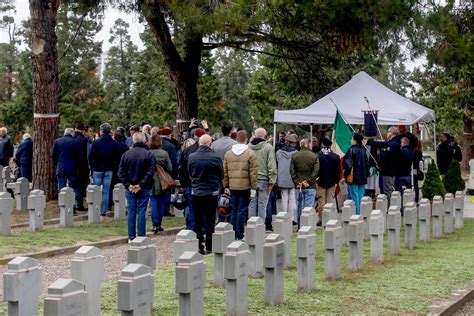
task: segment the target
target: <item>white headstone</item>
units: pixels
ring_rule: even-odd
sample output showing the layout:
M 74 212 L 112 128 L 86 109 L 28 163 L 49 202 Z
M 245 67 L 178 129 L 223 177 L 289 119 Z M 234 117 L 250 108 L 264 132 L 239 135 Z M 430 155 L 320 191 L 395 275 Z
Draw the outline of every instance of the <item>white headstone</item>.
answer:
M 151 268 L 142 264 L 129 264 L 121 271 L 121 275 L 118 281 L 117 302 L 117 306 L 118 310 L 122 311 L 122 315 L 145 316 L 151 315 L 153 307 L 154 295 L 154 278 Z
M 370 242 L 370 256 L 372 261 L 377 263 L 381 263 L 384 261 L 383 244 L 384 239 L 383 237 L 385 229 L 384 230 L 385 219 L 381 210 L 373 210 L 371 214 L 369 222 Z
M 29 218 L 29 230 L 34 232 L 42 229 L 44 221 L 44 210 L 46 206 L 46 198 L 42 190 L 33 190 L 28 197 L 27 202 L 28 200 Z
M 336 205 L 333 203 L 328 203 L 324 205 L 324 206 L 322 214 L 322 226 L 325 228 L 328 221 L 331 220 L 337 220 L 337 212 Z
M 417 220 L 418 217 L 416 203 L 410 202 L 405 205 L 404 210 L 405 237 L 405 247 L 410 250 L 415 248 L 416 244 Z
M 308 292 L 312 291 L 314 288 L 315 260 L 316 254 L 316 237 L 315 232 L 312 227 L 308 226 L 301 226 L 298 232 L 297 241 L 297 256 L 298 260 L 297 265 L 297 288 L 299 291 Z
M 305 207 L 302 211 L 302 213 L 300 217 L 300 222 L 301 226 L 307 226 L 311 227 L 315 232 L 316 228 L 318 217 L 316 213 L 315 212 L 313 207 Z
M 183 253 L 187 251 L 196 252 L 198 251 L 198 240 L 196 236 L 196 233 L 191 230 L 182 230 L 176 235 L 176 239 L 174 242 L 174 263 L 178 263 L 179 258 Z
M 390 206 L 396 206 L 400 211 L 402 204 L 402 199 L 401 195 L 399 191 L 393 191 L 391 195 L 390 202 Z
M 386 227 L 385 228 L 386 220 L 386 215 L 388 211 L 388 203 L 387 196 L 384 194 L 379 194 L 377 197 L 375 210 L 380 210 L 382 215 L 384 218 L 384 230 Z
M 119 183 L 114 186 L 113 192 L 114 210 L 114 219 L 118 219 L 118 220 L 127 218 L 126 217 L 126 211 L 127 211 L 126 207 L 125 186 L 121 183 Z
M 263 247 L 265 240 L 265 228 L 263 219 L 257 216 L 250 218 L 247 222 L 245 229 L 245 241 L 249 246 L 250 255 L 249 262 L 249 275 L 254 277 L 258 277 L 263 275 Z
M 347 244 L 348 246 L 348 226 L 352 215 L 355 215 L 355 209 L 356 211 L 355 202 L 352 200 L 345 200 L 342 209 L 342 218 L 343 238 L 343 244 Z
M 265 272 L 264 283 L 265 301 L 266 305 L 276 305 L 284 302 L 284 277 L 283 273 L 285 258 L 285 252 L 286 250 L 284 238 L 278 234 L 271 233 L 266 237 L 264 247 L 264 264 Z
M 73 225 L 74 206 L 75 202 L 75 194 L 73 189 L 69 187 L 65 187 L 60 190 L 58 197 L 58 205 L 60 209 L 60 227 L 72 227 Z
M 360 207 L 361 211 L 361 215 L 363 219 L 364 223 L 364 240 L 366 241 L 370 240 L 369 227 L 369 221 L 370 215 L 373 209 L 373 202 L 371 198 L 366 196 L 362 198 Z
M 401 215 L 400 208 L 396 205 L 392 205 L 394 206 L 390 206 L 387 216 L 388 241 L 388 255 L 392 256 L 396 256 L 400 255 L 400 239 L 401 219 Z
M 224 256 L 224 277 L 226 280 L 226 315 L 248 315 L 248 275 L 249 253 L 249 247 L 244 241 L 233 241 L 227 248 L 227 250 Z
M 362 268 L 363 262 L 364 240 L 364 223 L 361 215 L 355 215 L 355 214 L 350 217 L 350 219 L 347 230 L 348 235 L 349 251 L 349 270 L 353 272 L 358 271 Z
M 153 239 L 146 237 L 137 237 L 129 242 L 129 248 L 127 254 L 127 263 L 130 264 L 134 263 L 135 264 L 142 264 L 149 267 L 153 270 L 156 268 L 156 243 Z
M 455 194 L 455 203 L 454 201 L 455 207 L 455 228 L 458 229 L 462 229 L 464 225 L 464 195 L 462 191 L 457 191 Z
M 441 196 L 434 196 L 432 204 L 432 234 L 434 238 L 440 238 L 442 235 L 442 221 L 444 210 L 443 200 Z
M 219 222 L 215 227 L 215 231 L 212 236 L 212 251 L 214 254 L 214 286 L 219 287 L 224 287 L 224 255 L 227 251 L 227 247 L 235 240 L 235 232 L 232 225 L 228 223 L 224 222 Z
M 470 159 L 469 164 L 470 172 L 469 179 L 467 187 L 469 189 L 474 189 L 474 159 Z
M 405 206 L 409 203 L 415 203 L 415 192 L 411 189 L 405 189 L 403 193 L 403 206 Z
M 327 280 L 336 280 L 340 278 L 341 270 L 341 257 L 342 235 L 342 229 L 339 221 L 335 220 L 329 220 L 326 225 L 323 236 L 323 246 L 325 250 L 325 276 Z
M 42 273 L 39 265 L 39 261 L 35 259 L 27 257 L 16 257 L 7 264 L 7 270 L 3 275 L 3 282 L 4 300 L 8 302 L 8 315 L 13 316 L 31 315 L 33 316 L 38 315 L 38 298 L 42 291 Z
M 87 188 L 86 199 L 88 206 L 88 222 L 91 223 L 100 222 L 101 205 L 102 201 L 102 196 L 101 187 L 96 185 L 88 185 Z
M 285 262 L 284 267 L 287 268 L 291 265 L 291 245 L 292 227 L 292 223 L 291 214 L 287 212 L 280 212 L 274 217 L 273 222 L 274 232 L 280 235 L 284 238 L 286 250 L 285 248 Z
M 13 208 L 13 200 L 11 197 L 10 193 L 6 192 L 1 192 L 0 195 L 0 235 L 5 235 L 3 236 L 10 235 L 11 233 L 11 220 Z
M 430 211 L 431 206 L 430 201 L 427 199 L 421 199 L 420 201 L 418 213 L 419 223 L 419 238 L 421 242 L 425 242 L 429 241 L 430 235 L 430 225 L 431 209 Z
M 200 316 L 204 315 L 204 289 L 206 285 L 206 267 L 202 255 L 196 252 L 184 252 L 179 258 L 175 269 L 176 273 L 175 284 L 176 292 L 179 296 L 179 316 Z
M 28 203 L 28 195 L 30 191 L 30 185 L 28 179 L 22 177 L 16 180 L 16 182 L 13 183 L 8 187 L 13 189 L 16 203 L 16 210 L 21 211 L 26 211 L 28 208 L 27 201 Z
M 8 187 L 9 189 L 8 185 L 11 181 L 11 168 L 8 166 L 6 166 L 2 168 L 2 190 L 3 192 L 7 192 Z
M 99 248 L 92 246 L 83 246 L 75 252 L 74 257 L 71 262 L 71 278 L 81 282 L 85 285 L 85 289 L 88 293 L 88 303 L 89 307 L 88 310 L 90 316 L 96 315 L 100 315 L 101 311 L 101 284 L 103 280 L 105 271 L 104 262 L 104 257 L 102 256 L 102 252 Z
M 44 315 L 51 316 L 88 316 L 88 302 L 87 300 L 88 294 L 85 290 L 85 285 L 76 280 L 70 279 L 65 279 L 61 278 L 48 287 L 48 295 L 44 301 Z
M 445 234 L 449 234 L 453 232 L 454 220 L 454 198 L 452 193 L 446 193 L 444 201 L 444 232 Z

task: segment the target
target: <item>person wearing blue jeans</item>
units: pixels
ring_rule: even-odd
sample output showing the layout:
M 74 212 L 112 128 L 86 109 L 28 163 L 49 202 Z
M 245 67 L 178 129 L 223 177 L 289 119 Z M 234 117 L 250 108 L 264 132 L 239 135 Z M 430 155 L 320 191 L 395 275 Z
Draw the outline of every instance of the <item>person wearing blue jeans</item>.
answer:
M 109 194 L 113 176 L 113 172 L 119 163 L 120 155 L 118 142 L 112 139 L 111 134 L 111 127 L 109 123 L 105 123 L 100 126 L 100 138 L 94 141 L 91 147 L 89 157 L 89 164 L 91 168 L 93 177 L 93 182 L 95 185 L 102 186 L 102 196 L 101 215 L 105 217 L 109 204 L 109 200 L 110 194 Z
M 150 190 L 143 189 L 135 193 L 130 191 L 126 191 L 126 195 L 128 206 L 128 230 L 129 240 L 132 240 L 137 237 L 146 237 L 146 214 L 148 203 L 150 196 Z
M 356 214 L 360 216 L 360 206 L 361 200 L 364 195 L 370 166 L 369 166 L 367 153 L 362 143 L 363 139 L 362 135 L 358 133 L 354 133 L 352 140 L 352 145 L 346 152 L 343 159 L 343 165 L 344 171 L 343 175 L 348 187 L 348 191 L 351 199 L 355 202 L 356 210 Z
M 231 219 L 231 223 L 235 230 L 236 234 L 235 236 L 238 241 L 244 238 L 244 226 L 247 218 L 248 212 L 248 208 L 250 200 L 250 189 L 246 190 L 231 190 L 231 204 L 232 208 Z
M 195 226 L 194 219 L 194 211 L 192 205 L 192 188 L 188 187 L 185 192 L 186 199 L 187 199 L 189 204 L 185 211 L 186 223 L 186 229 L 194 231 Z
M 101 214 L 105 215 L 107 211 L 109 202 L 110 189 L 113 175 L 113 171 L 103 171 L 105 172 L 98 171 L 94 171 L 93 174 L 93 184 L 98 186 L 102 186 L 102 195 Z
M 156 161 L 154 155 L 149 151 L 148 146 L 144 144 L 145 136 L 142 132 L 138 132 L 133 135 L 133 148 L 123 154 L 120 162 L 118 174 L 120 180 L 127 189 L 126 196 L 128 203 L 128 232 L 129 240 L 133 240 L 137 236 L 136 225 L 138 216 L 138 236 L 146 236 L 146 213 L 150 192 L 154 185 L 154 176 L 156 172 Z
M 300 227 L 300 219 L 302 212 L 303 208 L 309 207 L 314 208 L 315 204 L 316 194 L 316 189 L 315 189 L 309 188 L 311 189 L 304 189 L 300 190 L 298 189 L 295 191 L 297 204 L 297 223 L 299 229 Z

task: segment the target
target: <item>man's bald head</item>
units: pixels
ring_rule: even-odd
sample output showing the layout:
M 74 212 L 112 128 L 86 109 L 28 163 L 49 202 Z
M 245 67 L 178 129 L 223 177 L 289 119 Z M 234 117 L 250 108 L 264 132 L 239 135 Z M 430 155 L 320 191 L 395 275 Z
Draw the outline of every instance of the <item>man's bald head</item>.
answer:
M 209 135 L 206 134 L 202 135 L 199 139 L 199 145 L 201 145 L 210 146 L 212 142 L 212 138 Z
M 255 131 L 255 137 L 263 139 L 266 139 L 267 135 L 267 133 L 265 129 L 263 128 L 257 128 Z

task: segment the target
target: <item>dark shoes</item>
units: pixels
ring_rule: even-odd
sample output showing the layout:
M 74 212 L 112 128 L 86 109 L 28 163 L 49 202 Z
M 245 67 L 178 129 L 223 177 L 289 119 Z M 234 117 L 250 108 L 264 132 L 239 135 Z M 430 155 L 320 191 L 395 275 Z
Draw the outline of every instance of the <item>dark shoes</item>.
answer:
M 154 226 L 152 229 L 153 233 L 156 235 L 159 233 L 157 232 L 163 231 L 165 230 L 161 227 Z

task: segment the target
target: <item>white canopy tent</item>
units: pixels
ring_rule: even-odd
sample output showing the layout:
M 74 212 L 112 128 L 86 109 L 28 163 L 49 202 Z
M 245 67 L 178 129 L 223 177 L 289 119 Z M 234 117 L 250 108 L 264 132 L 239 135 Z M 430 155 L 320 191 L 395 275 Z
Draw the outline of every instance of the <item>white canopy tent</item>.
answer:
M 435 111 L 416 103 L 394 92 L 370 76 L 366 73 L 362 71 L 357 74 L 349 81 L 342 86 L 307 107 L 303 109 L 291 110 L 275 110 L 274 115 L 274 139 L 276 139 L 276 124 L 280 123 L 304 125 L 323 124 L 333 124 L 336 116 L 336 105 L 348 124 L 364 124 L 364 111 L 374 110 L 378 112 L 378 116 L 377 120 L 379 125 L 408 125 L 411 127 L 414 123 L 435 123 Z M 434 124 L 434 135 L 436 135 Z
M 275 110 L 274 115 L 274 123 L 302 124 L 330 124 L 334 123 L 336 112 L 336 108 L 331 99 L 333 100 L 349 124 L 364 124 L 364 111 L 373 110 L 378 111 L 378 125 L 412 125 L 419 122 L 426 123 L 430 123 L 435 121 L 435 112 L 404 97 L 394 92 L 364 72 L 359 72 L 349 81 L 342 86 L 305 108 L 296 110 L 287 110 L 283 111 Z M 367 98 L 370 105 L 370 109 L 365 99 Z

